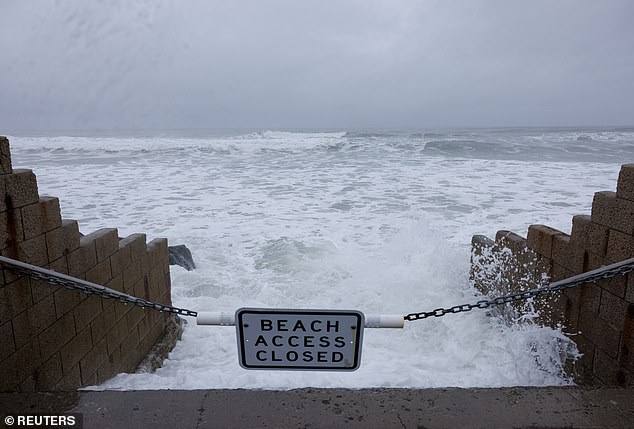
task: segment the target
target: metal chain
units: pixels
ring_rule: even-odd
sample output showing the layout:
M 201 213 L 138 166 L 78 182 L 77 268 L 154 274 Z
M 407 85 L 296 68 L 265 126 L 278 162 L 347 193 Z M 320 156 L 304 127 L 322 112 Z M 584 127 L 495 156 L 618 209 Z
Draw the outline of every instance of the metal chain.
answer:
M 78 290 L 83 293 L 99 296 L 106 299 L 114 299 L 125 304 L 132 304 L 142 308 L 151 308 L 163 312 L 175 313 L 179 315 L 197 317 L 197 312 L 191 310 L 179 308 L 154 302 L 133 296 L 93 283 L 78 279 L 22 262 L 0 256 L 0 263 L 4 268 L 31 278 L 40 281 L 74 290 Z
M 411 313 L 404 316 L 404 320 L 411 321 L 434 317 L 440 317 L 444 315 L 470 311 L 476 308 L 485 309 L 493 306 L 527 299 L 544 294 L 552 293 L 566 289 L 576 287 L 585 283 L 594 283 L 620 275 L 624 275 L 630 272 L 634 271 L 634 258 L 614 264 L 610 265 L 553 283 L 551 285 L 527 291 L 502 296 L 487 300 L 480 300 L 473 304 L 466 304 L 458 305 L 448 308 L 440 308 L 427 312 Z
M 411 313 L 404 316 L 405 320 L 410 321 L 419 320 L 431 317 L 436 317 L 470 311 L 476 308 L 485 309 L 493 306 L 527 299 L 544 294 L 551 293 L 578 286 L 585 283 L 594 283 L 634 271 L 634 258 L 610 265 L 556 282 L 551 285 L 527 291 L 502 296 L 487 300 L 480 300 L 473 304 L 464 304 L 446 308 L 439 308 L 427 312 Z M 36 280 L 59 286 L 108 299 L 114 299 L 125 304 L 129 303 L 142 308 L 147 308 L 188 316 L 196 317 L 198 313 L 194 311 L 166 305 L 136 297 L 99 285 L 5 257 L 0 256 L 0 263 L 4 268 L 29 277 Z

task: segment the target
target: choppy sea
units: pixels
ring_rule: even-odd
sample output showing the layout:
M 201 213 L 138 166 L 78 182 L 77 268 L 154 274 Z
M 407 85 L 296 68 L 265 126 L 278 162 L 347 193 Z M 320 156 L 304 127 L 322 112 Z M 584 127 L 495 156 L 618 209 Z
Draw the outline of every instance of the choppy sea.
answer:
M 333 132 L 233 131 L 100 134 L 61 136 L 10 136 L 14 168 L 32 168 L 37 175 L 40 193 L 60 197 L 63 217 L 78 220 L 83 234 L 104 227 L 118 227 L 121 236 L 143 231 L 151 238 L 167 236 L 170 244 L 186 244 L 191 250 L 198 268 L 191 272 L 172 266 L 173 304 L 199 311 L 234 311 L 240 307 L 357 309 L 367 313 L 407 313 L 471 302 L 480 298 L 468 281 L 470 239 L 475 233 L 493 236 L 498 229 L 509 229 L 525 236 L 529 224 L 542 223 L 569 232 L 573 214 L 589 214 L 594 191 L 614 190 L 621 163 L 634 162 L 634 129 L 530 129 L 427 130 L 416 132 L 337 131 Z M 562 369 L 562 358 L 575 352 L 569 334 L 532 324 L 530 316 L 513 321 L 480 311 L 408 323 L 403 330 L 365 330 L 361 369 L 351 373 L 331 372 L 247 371 L 238 366 L 234 328 L 187 325 L 182 339 L 156 373 L 121 374 L 98 389 L 148 389 L 348 387 L 409 387 L 558 385 L 572 383 Z

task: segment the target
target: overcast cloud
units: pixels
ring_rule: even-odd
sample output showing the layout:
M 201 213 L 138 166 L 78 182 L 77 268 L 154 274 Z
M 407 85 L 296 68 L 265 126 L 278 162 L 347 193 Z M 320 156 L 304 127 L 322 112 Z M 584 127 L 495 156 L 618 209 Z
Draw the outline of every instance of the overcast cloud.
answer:
M 460 1 L 324 1 L 253 1 L 113 0 L 105 1 L 1 0 L 0 11 L 0 134 L 16 130 L 203 128 L 419 128 L 497 126 L 634 125 L 634 2 L 629 0 Z

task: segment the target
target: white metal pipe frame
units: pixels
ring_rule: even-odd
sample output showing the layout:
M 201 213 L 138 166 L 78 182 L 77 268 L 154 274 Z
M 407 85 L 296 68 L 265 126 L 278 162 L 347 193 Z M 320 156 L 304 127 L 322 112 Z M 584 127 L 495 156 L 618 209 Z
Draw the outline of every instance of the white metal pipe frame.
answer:
M 404 316 L 395 314 L 369 314 L 365 316 L 364 328 L 404 328 Z M 197 325 L 230 326 L 235 326 L 235 314 L 227 312 L 198 312 L 197 319 Z

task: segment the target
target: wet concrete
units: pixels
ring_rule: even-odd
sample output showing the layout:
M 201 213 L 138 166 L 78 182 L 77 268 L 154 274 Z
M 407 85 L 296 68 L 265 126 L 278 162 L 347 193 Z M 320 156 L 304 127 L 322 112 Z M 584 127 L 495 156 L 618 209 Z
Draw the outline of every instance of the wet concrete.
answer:
M 178 390 L 26 393 L 0 393 L 0 422 L 7 415 L 30 414 L 79 413 L 83 415 L 84 428 L 332 428 L 599 428 L 634 428 L 634 389 L 609 388 L 599 389 L 564 388 L 504 388 L 500 389 L 363 389 L 359 390 L 339 389 L 302 389 L 287 391 L 236 390 Z

